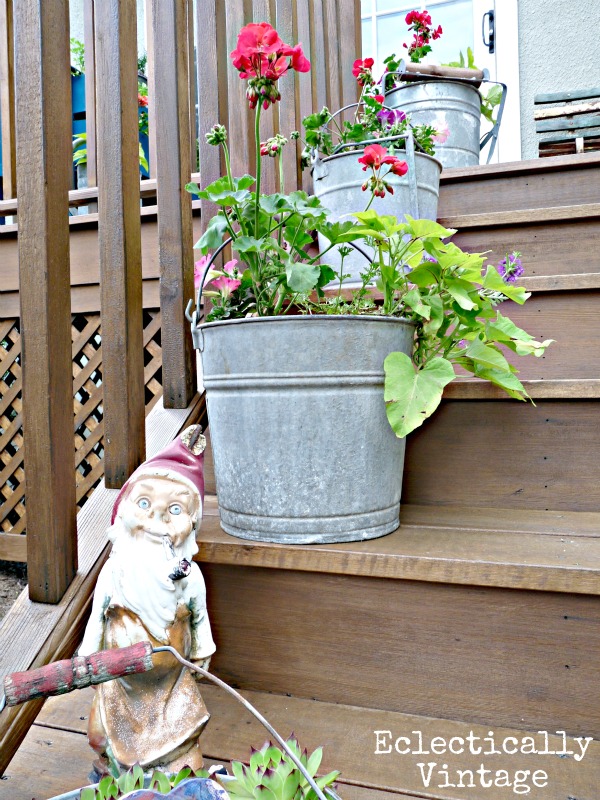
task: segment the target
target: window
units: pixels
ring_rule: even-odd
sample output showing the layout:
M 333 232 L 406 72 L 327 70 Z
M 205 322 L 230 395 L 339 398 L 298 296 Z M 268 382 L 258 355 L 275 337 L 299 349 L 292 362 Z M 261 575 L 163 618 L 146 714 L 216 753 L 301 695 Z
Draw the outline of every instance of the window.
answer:
M 443 36 L 433 43 L 433 50 L 429 57 L 434 63 L 443 63 L 458 60 L 460 50 L 466 55 L 466 48 L 474 46 L 473 13 L 473 0 L 432 0 L 428 3 L 416 2 L 410 4 L 405 0 L 361 0 L 363 57 L 373 57 L 376 65 L 374 72 L 376 76 L 383 71 L 383 59 L 394 52 L 398 57 L 406 53 L 403 43 L 409 43 L 412 37 L 409 33 L 405 21 L 406 14 L 413 9 L 428 10 L 434 26 L 442 25 Z

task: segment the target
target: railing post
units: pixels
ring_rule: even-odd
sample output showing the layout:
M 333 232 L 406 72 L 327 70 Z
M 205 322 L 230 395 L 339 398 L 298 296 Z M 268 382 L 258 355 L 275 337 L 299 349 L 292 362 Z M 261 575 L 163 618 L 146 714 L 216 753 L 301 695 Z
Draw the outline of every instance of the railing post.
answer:
M 84 0 L 84 41 L 85 75 L 86 119 L 87 178 L 87 186 L 97 186 L 97 170 L 96 119 L 96 72 L 95 39 L 95 0 Z
M 0 0 L 0 108 L 2 148 L 3 195 L 4 199 L 16 198 L 16 160 L 15 127 L 14 65 L 13 26 L 13 0 Z
M 53 0 L 52 4 L 33 0 L 19 0 L 14 9 L 16 96 L 17 170 L 19 193 L 19 250 L 21 325 L 23 352 L 23 420 L 26 449 L 29 595 L 33 601 L 58 603 L 76 573 L 77 563 L 70 299 L 68 195 L 72 166 L 69 43 L 69 0 Z
M 136 0 L 102 0 L 95 9 L 96 45 L 97 144 L 101 302 L 105 449 L 105 486 L 119 488 L 145 456 L 145 429 L 141 241 L 139 185 Z
M 193 275 L 193 245 L 191 197 L 185 190 L 185 185 L 190 179 L 191 162 L 187 40 L 188 32 L 188 0 L 152 0 L 154 71 L 156 113 L 157 193 L 160 270 L 161 274 L 160 289 L 162 324 L 163 370 L 163 403 L 167 408 L 186 408 L 196 391 L 196 359 L 192 344 L 190 328 L 185 317 L 185 307 L 194 294 Z

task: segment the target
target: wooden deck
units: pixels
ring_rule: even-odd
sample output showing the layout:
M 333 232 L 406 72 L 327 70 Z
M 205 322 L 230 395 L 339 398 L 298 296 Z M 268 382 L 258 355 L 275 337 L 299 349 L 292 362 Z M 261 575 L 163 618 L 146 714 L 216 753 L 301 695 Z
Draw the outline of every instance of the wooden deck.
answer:
M 580 761 L 581 747 L 572 739 L 565 739 L 551 730 L 546 748 L 544 736 L 532 730 L 537 749 L 556 751 L 551 754 L 487 754 L 493 749 L 500 749 L 507 737 L 513 737 L 507 745 L 510 750 L 527 735 L 525 731 L 494 727 L 495 746 L 483 741 L 489 735 L 489 727 L 451 720 L 431 718 L 347 705 L 326 703 L 258 692 L 244 692 L 246 696 L 274 725 L 284 737 L 293 730 L 302 745 L 311 749 L 320 745 L 324 747 L 323 774 L 334 768 L 342 771 L 338 791 L 344 800 L 397 800 L 401 798 L 437 798 L 447 800 L 508 800 L 516 795 L 506 783 L 515 781 L 515 772 L 529 771 L 518 780 L 528 779 L 531 800 L 596 800 L 600 769 L 600 742 L 591 742 Z M 43 800 L 86 784 L 93 754 L 87 743 L 86 726 L 93 690 L 87 690 L 48 700 L 0 783 L 0 799 L 5 800 Z M 259 747 L 265 739 L 264 729 L 230 698 L 215 687 L 205 686 L 203 692 L 212 718 L 202 739 L 206 762 L 227 764 L 232 759 L 248 761 L 250 744 Z M 391 731 L 392 741 L 401 736 L 412 738 L 411 749 L 418 750 L 416 732 L 421 731 L 425 751 L 434 737 L 463 739 L 473 733 L 473 748 L 483 747 L 483 754 L 409 755 L 396 752 L 375 754 L 377 741 L 374 731 Z M 478 770 L 482 763 L 491 773 L 483 777 L 500 785 L 482 788 L 479 774 L 474 774 L 474 787 L 469 788 L 470 776 L 465 774 L 462 789 L 456 770 Z M 427 789 L 418 765 L 436 763 Z M 387 750 L 389 737 L 384 734 L 379 750 Z M 534 772 L 538 772 L 538 788 L 530 780 Z M 509 777 L 496 777 L 499 770 L 505 770 Z M 402 741 L 398 747 L 405 750 L 409 746 Z M 448 764 L 448 780 L 442 771 Z M 460 742 L 455 741 L 453 747 L 460 750 Z M 547 774 L 547 781 L 541 777 L 540 770 Z

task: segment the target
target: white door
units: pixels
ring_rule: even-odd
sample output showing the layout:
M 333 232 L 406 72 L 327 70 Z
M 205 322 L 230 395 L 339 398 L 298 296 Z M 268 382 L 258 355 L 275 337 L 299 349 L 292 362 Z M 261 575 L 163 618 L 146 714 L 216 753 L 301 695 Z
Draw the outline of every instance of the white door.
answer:
M 383 59 L 394 52 L 398 56 L 406 53 L 403 43 L 409 43 L 410 39 L 405 21 L 406 14 L 413 9 L 428 9 L 434 27 L 442 25 L 443 35 L 432 44 L 432 52 L 426 60 L 432 63 L 445 63 L 458 61 L 461 50 L 465 58 L 468 46 L 473 50 L 475 64 L 481 69 L 488 68 L 490 79 L 507 83 L 508 91 L 499 138 L 492 162 L 521 160 L 518 52 L 518 35 L 517 0 L 431 0 L 427 4 L 418 0 L 412 3 L 407 0 L 361 0 L 363 55 L 374 57 L 376 64 L 375 75 L 383 71 Z M 491 127 L 483 120 L 482 132 Z M 487 147 L 481 157 L 484 164 L 487 157 Z M 481 90 L 487 91 L 485 83 Z

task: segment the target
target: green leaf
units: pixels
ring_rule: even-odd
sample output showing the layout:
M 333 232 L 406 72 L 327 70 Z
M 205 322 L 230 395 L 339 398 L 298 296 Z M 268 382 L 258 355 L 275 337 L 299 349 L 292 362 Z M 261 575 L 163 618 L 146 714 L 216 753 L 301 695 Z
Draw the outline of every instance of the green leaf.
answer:
M 497 271 L 496 268 L 490 265 L 487 269 L 486 273 L 483 279 L 483 286 L 488 289 L 501 292 L 508 298 L 521 305 L 530 297 L 530 293 L 525 290 L 524 288 L 505 283 Z
M 139 764 L 134 764 L 132 771 L 136 787 L 134 788 L 143 788 L 144 780 L 144 772 Z
M 273 194 L 271 195 L 262 195 L 259 201 L 259 205 L 262 210 L 270 216 L 272 216 L 283 211 L 291 210 L 292 206 L 290 205 L 286 196 L 281 194 Z
M 301 774 L 295 767 L 294 769 L 284 781 L 283 787 L 281 793 L 281 800 L 292 800 L 299 786 Z
M 431 308 L 424 303 L 420 293 L 416 287 L 406 292 L 403 298 L 405 304 L 409 306 L 414 312 L 425 319 L 429 320 L 431 315 Z
M 309 292 L 316 286 L 321 274 L 321 269 L 318 265 L 299 262 L 289 262 L 286 266 L 286 278 L 288 287 L 294 292 L 303 293 Z
M 80 795 L 80 800 L 96 800 L 96 792 L 94 788 L 90 787 L 85 787 L 87 788 L 82 789 Z
M 443 239 L 452 236 L 456 233 L 456 229 L 448 229 L 434 221 L 425 219 L 414 219 L 406 214 L 406 223 L 409 233 L 416 238 L 429 238 L 431 237 Z
M 192 770 L 188 767 L 183 767 L 179 772 L 172 781 L 173 788 L 186 779 L 192 774 Z
M 150 779 L 150 788 L 154 788 L 163 794 L 167 794 L 170 790 L 170 782 L 165 774 L 158 770 L 154 770 Z
M 198 194 L 201 190 L 199 186 L 196 182 L 190 182 L 185 185 L 186 192 L 187 191 L 192 194 Z
M 202 236 L 194 246 L 198 249 L 205 255 L 211 250 L 217 249 L 223 243 L 223 238 L 227 231 L 227 222 L 223 214 L 218 214 L 212 217 L 206 230 Z
M 232 245 L 232 249 L 240 253 L 259 253 L 265 251 L 267 248 L 268 243 L 263 240 L 248 236 L 239 236 Z
M 278 800 L 277 796 L 274 793 L 271 789 L 264 785 L 260 784 L 254 788 L 253 795 L 256 800 Z
M 441 277 L 441 269 L 439 265 L 431 262 L 426 262 L 421 264 L 410 272 L 408 277 L 411 283 L 422 288 L 437 284 Z
M 314 776 L 317 772 L 319 768 L 322 761 L 323 753 L 323 748 L 319 747 L 314 751 L 308 759 L 307 770 L 311 776 Z
M 477 308 L 477 304 L 470 298 L 469 293 L 474 288 L 471 283 L 460 279 L 446 279 L 445 284 L 447 290 L 460 307 L 468 311 Z
M 424 333 L 428 335 L 435 335 L 440 329 L 444 321 L 444 308 L 442 299 L 437 295 L 430 295 L 427 299 L 430 310 L 430 316 L 429 321 L 424 324 L 423 329 Z
M 498 369 L 502 371 L 510 372 L 510 367 L 504 356 L 494 345 L 486 344 L 479 339 L 474 339 L 469 345 L 464 354 L 470 358 L 478 365 L 484 368 Z
M 396 352 L 387 356 L 384 363 L 385 377 L 384 398 L 387 404 L 386 411 L 389 422 L 398 437 L 402 438 L 418 427 L 433 413 L 440 403 L 444 387 L 456 377 L 450 361 L 439 357 L 431 359 L 420 371 L 416 369 L 410 357 L 403 353 Z
M 320 269 L 320 275 L 317 283 L 317 287 L 321 288 L 329 283 L 335 279 L 337 274 L 331 266 L 325 264 L 321 264 Z
M 332 244 L 337 244 L 349 242 L 361 237 L 357 230 L 357 226 L 351 221 L 333 223 L 325 221 L 317 226 L 317 230 Z
M 98 789 L 103 797 L 107 797 L 111 785 L 114 785 L 114 778 L 111 776 L 106 776 L 101 779 L 98 785 Z
M 515 399 L 522 400 L 528 399 L 528 396 L 522 384 L 514 374 L 505 372 L 501 370 L 491 369 L 480 369 L 476 368 L 473 373 L 478 377 L 487 380 L 503 389 L 507 394 Z

